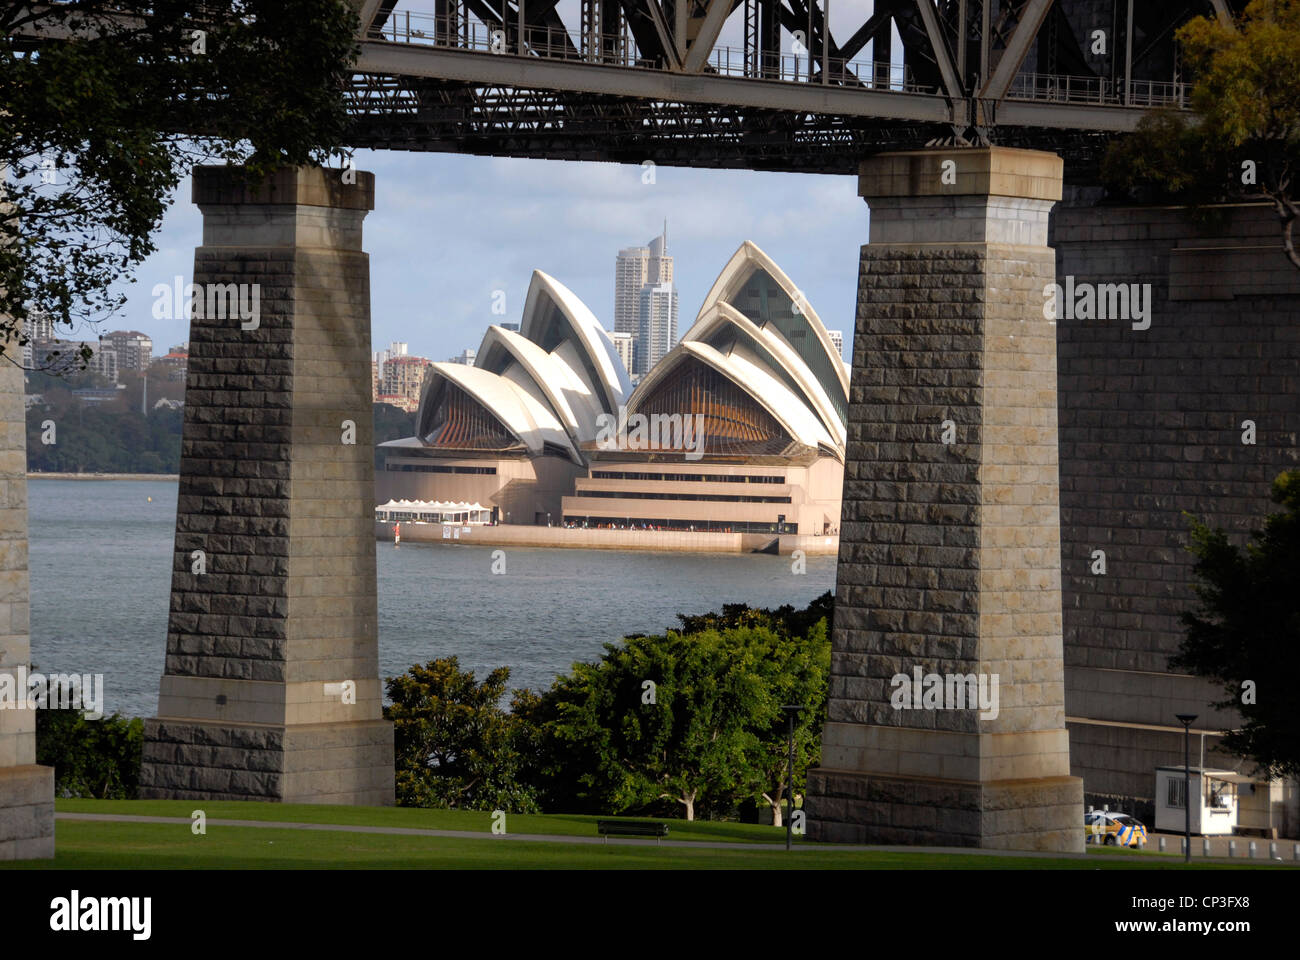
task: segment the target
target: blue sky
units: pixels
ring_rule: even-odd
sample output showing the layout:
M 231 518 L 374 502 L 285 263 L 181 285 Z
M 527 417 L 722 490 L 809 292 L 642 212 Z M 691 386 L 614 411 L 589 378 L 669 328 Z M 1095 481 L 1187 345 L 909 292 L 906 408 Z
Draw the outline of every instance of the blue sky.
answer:
M 477 345 L 490 322 L 518 321 L 532 269 L 543 269 L 571 288 L 608 328 L 612 328 L 614 259 L 619 248 L 642 244 L 657 234 L 666 217 L 680 303 L 679 334 L 688 328 L 719 271 L 742 241 L 752 240 L 777 261 L 808 298 L 829 328 L 851 333 L 859 246 L 867 240 L 867 207 L 856 195 L 856 177 L 656 168 L 654 184 L 643 184 L 641 166 L 406 153 L 361 151 L 356 158 L 358 168 L 376 173 L 376 208 L 366 219 L 364 247 L 371 257 L 372 349 L 384 349 L 391 341 L 407 341 L 411 352 L 441 361 Z M 156 320 L 152 314 L 154 284 L 192 281 L 194 247 L 201 242 L 201 216 L 191 202 L 188 180 L 182 185 L 157 238 L 158 251 L 138 269 L 125 310 L 101 329 L 138 328 L 154 338 L 156 354 L 188 338 L 187 320 Z M 492 316 L 492 294 L 505 290 L 507 316 Z

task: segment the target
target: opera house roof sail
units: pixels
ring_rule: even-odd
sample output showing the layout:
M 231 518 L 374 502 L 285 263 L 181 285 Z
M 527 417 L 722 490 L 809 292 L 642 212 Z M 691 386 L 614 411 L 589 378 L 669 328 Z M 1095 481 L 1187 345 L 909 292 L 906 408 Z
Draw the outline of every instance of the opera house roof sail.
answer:
M 566 286 L 539 270 L 533 273 L 518 333 L 495 325 L 487 329 L 473 366 L 437 362 L 428 367 L 417 417 L 417 436 L 387 445 L 449 455 L 558 456 L 578 465 L 631 452 L 596 442 L 611 420 L 622 428 L 635 417 L 693 417 L 702 432 L 704 456 L 783 458 L 829 457 L 843 463 L 849 373 L 815 310 L 786 274 L 754 244 L 745 241 L 722 269 L 688 333 L 643 379 L 634 392 L 611 339 L 589 309 Z

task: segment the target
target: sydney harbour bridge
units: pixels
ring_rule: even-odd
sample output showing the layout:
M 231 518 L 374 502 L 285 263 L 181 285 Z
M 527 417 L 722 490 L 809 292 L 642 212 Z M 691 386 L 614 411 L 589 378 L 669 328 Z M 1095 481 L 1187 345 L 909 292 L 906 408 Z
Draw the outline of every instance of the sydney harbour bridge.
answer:
M 556 0 L 437 0 L 434 13 L 410 12 L 393 0 L 369 0 L 361 5 L 362 51 L 350 93 L 355 147 L 850 174 L 867 153 L 948 141 L 1054 150 L 1067 158 L 1067 178 L 1090 170 L 1107 135 L 1132 129 L 1146 108 L 1186 106 L 1188 89 L 1174 40 L 1174 31 L 1193 16 L 1232 17 L 1229 3 L 943 0 L 581 0 L 572 21 L 562 20 Z

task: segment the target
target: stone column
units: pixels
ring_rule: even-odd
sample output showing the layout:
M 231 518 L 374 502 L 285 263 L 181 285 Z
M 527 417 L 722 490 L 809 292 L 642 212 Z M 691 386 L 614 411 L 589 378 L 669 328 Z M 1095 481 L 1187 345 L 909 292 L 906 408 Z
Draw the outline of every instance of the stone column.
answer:
M 824 840 L 1082 852 L 1082 783 L 1070 775 L 1064 718 L 1055 327 L 1044 315 L 1044 288 L 1054 282 L 1054 255 L 1047 245 L 1048 213 L 1060 196 L 1062 161 L 1053 154 L 999 148 L 929 150 L 881 155 L 861 164 L 859 192 L 869 203 L 871 240 L 861 254 L 828 716 L 820 768 L 811 772 L 808 793 L 809 836 Z M 967 677 L 983 675 L 996 710 L 966 707 Z M 937 700 L 928 674 L 944 678 Z M 920 703 L 903 700 L 920 688 Z
M 357 172 L 354 184 L 343 184 L 338 171 L 287 168 L 256 187 L 243 186 L 223 167 L 196 169 L 192 196 L 204 215 L 203 244 L 195 253 L 196 305 L 193 309 L 167 652 L 157 717 L 146 722 L 141 795 L 154 798 L 247 799 L 374 805 L 394 803 L 393 731 L 382 715 L 378 670 L 368 259 L 362 248 L 362 221 L 373 205 L 374 175 Z
M 54 857 L 54 769 L 35 764 L 35 710 L 11 708 L 28 694 L 25 678 L 30 669 L 29 644 L 29 600 L 26 435 L 23 373 L 17 335 L 6 344 L 0 354 L 0 860 L 47 858 Z

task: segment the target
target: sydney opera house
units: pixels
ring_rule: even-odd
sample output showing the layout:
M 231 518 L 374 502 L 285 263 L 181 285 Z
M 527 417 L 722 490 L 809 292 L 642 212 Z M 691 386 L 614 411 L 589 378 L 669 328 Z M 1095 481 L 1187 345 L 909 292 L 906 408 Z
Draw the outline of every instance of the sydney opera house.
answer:
M 609 336 L 589 309 L 566 287 L 541 271 L 534 271 L 518 333 L 494 324 L 485 334 L 473 366 L 434 362 L 427 372 L 418 409 L 416 436 L 385 443 L 383 468 L 377 476 L 378 499 L 479 502 L 501 523 L 812 535 L 838 533 L 845 444 L 849 371 L 813 308 L 781 269 L 755 245 L 746 241 L 723 268 L 687 334 L 633 389 Z

